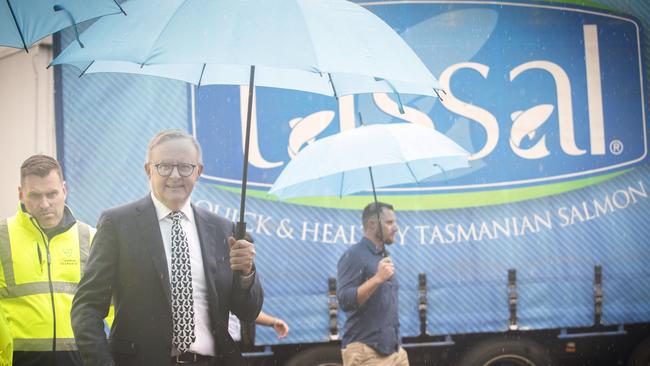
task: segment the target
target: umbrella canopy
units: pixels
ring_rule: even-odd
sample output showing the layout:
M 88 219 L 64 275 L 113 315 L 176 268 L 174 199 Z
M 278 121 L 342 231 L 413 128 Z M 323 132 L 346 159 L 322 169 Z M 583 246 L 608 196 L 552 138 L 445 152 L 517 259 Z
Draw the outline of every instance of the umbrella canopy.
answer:
M 418 83 L 381 79 L 366 75 L 338 73 L 320 73 L 280 68 L 256 66 L 255 73 L 255 85 L 260 86 L 296 90 L 336 97 L 355 94 L 374 93 L 416 94 L 437 97 L 439 89 L 437 81 L 433 82 Z M 67 56 L 62 54 L 53 61 L 53 65 L 66 63 L 75 66 L 82 74 L 107 73 L 123 73 L 154 76 L 184 81 L 196 85 L 248 85 L 250 77 L 250 65 L 194 64 L 170 64 L 142 65 L 132 62 L 118 61 L 66 62 Z M 84 40 L 85 44 L 91 43 Z
M 0 45 L 16 48 L 22 48 L 26 50 L 39 40 L 51 34 L 71 25 L 108 14 L 114 14 L 122 12 L 120 5 L 114 0 L 59 0 L 55 1 L 41 0 L 6 0 L 0 2 Z
M 160 76 L 184 81 L 199 85 L 248 85 L 250 76 L 250 65 L 256 65 L 255 85 L 291 89 L 335 96 L 374 92 L 395 92 L 434 96 L 437 80 L 410 48 L 387 24 L 366 9 L 347 1 L 337 0 L 164 0 L 154 6 L 149 2 L 131 0 L 122 4 L 129 17 L 109 16 L 101 19 L 86 30 L 80 37 L 85 47 L 73 44 L 63 51 L 51 64 L 71 64 L 85 73 L 106 72 L 120 72 Z
M 380 124 L 363 126 L 321 139 L 307 146 L 294 157 L 276 180 L 269 192 L 283 199 L 313 196 L 342 196 L 364 191 L 374 191 L 374 187 L 383 187 L 409 183 L 419 183 L 433 176 L 468 166 L 469 153 L 450 139 L 432 128 L 410 123 Z
M 437 81 L 407 44 L 385 23 L 366 9 L 345 0 L 164 0 L 157 2 L 131 0 L 122 4 L 129 17 L 106 16 L 100 19 L 79 37 L 87 47 L 72 43 L 51 64 L 72 64 L 84 73 L 101 72 L 124 72 L 159 76 L 182 80 L 197 84 L 249 85 L 247 117 L 238 237 L 243 237 L 249 142 L 254 85 L 292 89 L 336 96 L 358 93 L 386 92 L 436 95 Z

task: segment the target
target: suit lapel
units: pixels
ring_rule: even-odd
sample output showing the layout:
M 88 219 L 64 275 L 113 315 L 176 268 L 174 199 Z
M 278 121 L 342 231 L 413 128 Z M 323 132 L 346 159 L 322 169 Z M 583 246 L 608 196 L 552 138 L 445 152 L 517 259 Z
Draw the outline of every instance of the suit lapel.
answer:
M 139 202 L 141 203 L 137 209 L 138 211 L 136 218 L 137 227 L 142 228 L 139 230 L 140 238 L 140 242 L 147 247 L 155 268 L 158 273 L 165 296 L 171 308 L 171 292 L 170 283 L 167 260 L 165 255 L 164 246 L 159 224 L 154 205 L 149 195 Z M 149 231 L 147 228 L 151 228 Z

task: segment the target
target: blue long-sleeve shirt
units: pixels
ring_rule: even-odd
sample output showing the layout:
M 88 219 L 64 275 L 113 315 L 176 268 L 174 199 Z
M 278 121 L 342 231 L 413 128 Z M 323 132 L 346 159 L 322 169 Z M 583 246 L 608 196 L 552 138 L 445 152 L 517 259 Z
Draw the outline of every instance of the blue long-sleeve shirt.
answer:
M 376 274 L 379 261 L 383 258 L 383 253 L 368 239 L 364 237 L 361 241 L 350 248 L 343 254 L 338 263 L 337 272 L 337 296 L 341 309 L 346 313 L 346 320 L 343 332 L 342 347 L 353 342 L 361 342 L 386 355 L 396 352 L 399 347 L 398 292 L 399 285 L 396 276 L 382 283 L 363 305 L 357 304 L 357 288 Z

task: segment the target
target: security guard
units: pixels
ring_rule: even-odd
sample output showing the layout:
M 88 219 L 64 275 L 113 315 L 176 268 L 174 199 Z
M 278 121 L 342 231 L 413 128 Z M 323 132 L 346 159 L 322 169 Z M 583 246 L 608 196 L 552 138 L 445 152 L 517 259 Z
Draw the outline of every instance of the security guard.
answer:
M 60 165 L 55 159 L 44 155 L 33 155 L 22 163 L 19 193 L 20 204 L 16 215 L 0 222 L 0 306 L 4 311 L 13 339 L 13 365 L 83 365 L 75 344 L 70 317 L 71 303 L 88 256 L 92 232 L 89 226 L 76 220 L 65 202 L 67 192 Z

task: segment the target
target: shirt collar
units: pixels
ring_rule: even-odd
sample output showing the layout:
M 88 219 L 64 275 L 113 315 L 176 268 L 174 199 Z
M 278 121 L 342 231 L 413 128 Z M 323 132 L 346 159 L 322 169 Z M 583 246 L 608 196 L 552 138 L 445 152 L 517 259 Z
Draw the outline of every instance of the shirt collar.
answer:
M 385 250 L 379 249 L 371 240 L 364 236 L 361 241 L 367 248 L 369 250 L 374 254 L 379 255 L 384 255 L 382 254 L 386 251 Z
M 156 198 L 152 191 L 151 196 L 156 211 L 158 222 L 166 218 L 167 218 L 172 211 Z M 191 206 L 190 199 L 188 199 L 184 206 L 180 210 L 189 221 L 193 223 L 194 219 L 193 210 Z
M 69 230 L 76 222 L 76 220 L 70 208 L 65 204 L 64 209 L 63 215 L 61 220 L 55 227 L 48 229 L 41 228 L 37 221 L 32 215 L 28 213 L 25 207 L 22 203 L 19 203 L 20 210 L 25 218 L 30 221 L 35 225 L 47 235 L 48 239 L 52 239 L 53 237 Z

